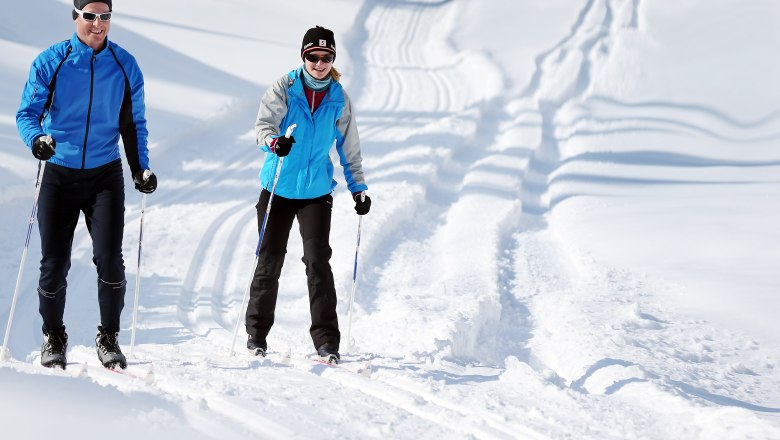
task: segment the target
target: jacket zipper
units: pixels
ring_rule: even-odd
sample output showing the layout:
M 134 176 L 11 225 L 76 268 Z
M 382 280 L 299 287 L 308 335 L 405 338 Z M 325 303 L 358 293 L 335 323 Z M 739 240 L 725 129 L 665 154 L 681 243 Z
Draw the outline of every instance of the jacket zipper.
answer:
M 85 165 L 87 149 L 87 144 L 89 135 L 89 131 L 91 116 L 91 109 L 93 100 L 94 88 L 94 65 L 96 58 L 96 54 L 93 53 L 91 58 L 90 73 L 90 96 L 89 101 L 87 118 L 85 132 L 83 151 L 82 158 L 82 169 L 85 169 Z
M 309 109 L 310 110 L 309 115 L 312 125 L 313 131 L 316 132 L 316 124 L 314 114 L 315 110 L 316 96 L 316 91 L 312 89 L 312 97 Z M 308 166 L 305 166 L 303 172 L 303 182 L 304 188 L 309 182 L 309 177 L 310 171 Z M 311 151 L 309 151 L 309 157 L 307 160 L 311 160 Z M 304 90 L 304 99 L 306 99 L 305 92 Z M 316 109 L 319 110 L 319 107 Z

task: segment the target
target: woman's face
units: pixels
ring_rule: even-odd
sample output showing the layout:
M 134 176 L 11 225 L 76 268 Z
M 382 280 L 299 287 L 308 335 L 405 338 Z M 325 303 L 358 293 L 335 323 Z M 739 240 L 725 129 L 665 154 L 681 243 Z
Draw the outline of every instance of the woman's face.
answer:
M 306 71 L 317 80 L 323 80 L 327 77 L 331 70 L 334 57 L 332 53 L 324 50 L 317 50 L 306 53 L 304 56 Z

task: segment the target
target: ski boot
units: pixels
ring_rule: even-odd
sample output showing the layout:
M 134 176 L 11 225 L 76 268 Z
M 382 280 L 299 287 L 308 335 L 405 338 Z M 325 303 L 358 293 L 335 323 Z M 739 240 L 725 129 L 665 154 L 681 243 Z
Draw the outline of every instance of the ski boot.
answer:
M 65 370 L 67 364 L 66 355 L 68 337 L 64 326 L 58 329 L 44 331 L 44 341 L 41 350 L 41 364 L 47 368 L 58 367 Z
M 331 345 L 327 343 L 322 345 L 316 350 L 321 361 L 326 362 L 330 364 L 338 364 L 340 357 L 338 350 Z
M 111 369 L 116 369 L 116 367 L 120 367 L 122 369 L 127 369 L 127 363 L 126 358 L 122 353 L 117 340 L 118 332 L 114 332 L 104 331 L 102 326 L 98 326 L 98 332 L 95 339 L 97 352 L 100 361 L 104 367 Z
M 246 346 L 250 354 L 261 357 L 265 357 L 267 352 L 267 346 L 258 342 L 254 340 L 251 334 L 248 338 Z

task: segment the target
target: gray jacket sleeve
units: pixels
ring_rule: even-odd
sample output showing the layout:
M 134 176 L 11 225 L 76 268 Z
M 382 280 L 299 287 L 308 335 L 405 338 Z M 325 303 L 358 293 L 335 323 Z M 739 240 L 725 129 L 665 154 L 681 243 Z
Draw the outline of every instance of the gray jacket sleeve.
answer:
M 353 193 L 367 190 L 367 186 L 365 180 L 362 168 L 362 157 L 359 137 L 357 129 L 357 124 L 353 115 L 351 101 L 346 92 L 347 91 L 343 91 L 344 99 L 344 108 L 341 116 L 337 122 L 337 128 L 342 137 L 337 143 L 337 150 L 349 190 Z
M 257 145 L 268 151 L 272 136 L 278 136 L 280 124 L 286 115 L 288 110 L 287 103 L 287 93 L 290 81 L 289 77 L 285 75 L 274 82 L 266 91 L 261 101 L 255 125 L 255 130 Z

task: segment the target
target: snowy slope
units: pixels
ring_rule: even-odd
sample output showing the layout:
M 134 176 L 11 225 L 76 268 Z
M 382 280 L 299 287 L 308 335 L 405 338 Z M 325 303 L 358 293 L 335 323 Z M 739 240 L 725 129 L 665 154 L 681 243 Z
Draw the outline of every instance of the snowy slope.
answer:
M 780 167 L 780 64 L 773 53 L 780 42 L 780 7 L 770 0 L 704 2 L 590 0 L 533 2 L 486 0 L 301 1 L 290 4 L 233 0 L 116 3 L 110 37 L 134 53 L 146 75 L 152 166 L 161 180 L 146 209 L 137 344 L 126 375 L 99 368 L 92 342 L 98 318 L 90 240 L 82 223 L 75 234 L 67 313 L 71 364 L 65 373 L 39 367 L 40 322 L 35 295 L 39 241 L 34 233 L 9 346 L 12 358 L 0 363 L 0 437 L 5 438 L 101 438 L 116 423 L 116 438 L 497 438 L 780 438 L 780 340 L 777 323 L 780 250 L 778 171 Z M 305 30 L 317 23 L 334 29 L 339 47 L 337 65 L 356 108 L 373 211 L 363 219 L 357 295 L 351 334 L 354 340 L 341 369 L 312 362 L 301 240 L 292 233 L 267 361 L 228 352 L 258 237 L 254 207 L 262 158 L 250 133 L 260 96 L 271 81 L 298 65 L 298 43 Z M 29 64 L 41 49 L 72 34 L 68 2 L 31 1 L 5 12 L 0 32 L 0 175 L 0 323 L 7 320 L 32 198 L 36 165 L 16 134 L 14 116 Z M 333 261 L 342 327 L 345 331 L 358 223 L 342 180 L 334 195 Z M 141 197 L 129 190 L 124 251 L 130 286 L 135 280 Z M 133 291 L 129 288 L 120 341 L 129 346 Z

